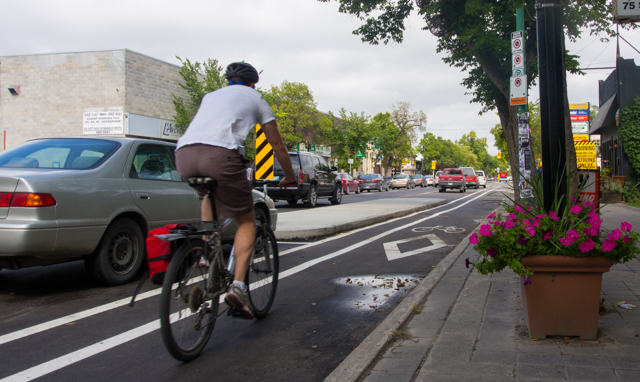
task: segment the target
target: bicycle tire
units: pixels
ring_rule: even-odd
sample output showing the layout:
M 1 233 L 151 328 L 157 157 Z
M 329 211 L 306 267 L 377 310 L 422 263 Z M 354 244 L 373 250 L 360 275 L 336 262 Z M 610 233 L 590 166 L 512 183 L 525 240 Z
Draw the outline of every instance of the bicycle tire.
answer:
M 177 360 L 187 362 L 198 356 L 209 340 L 214 327 L 220 300 L 216 297 L 208 301 L 202 299 L 204 291 L 210 290 L 212 285 L 219 284 L 220 274 L 218 269 L 213 270 L 211 280 L 209 274 L 209 266 L 218 267 L 218 262 L 214 261 L 211 265 L 201 260 L 204 250 L 204 241 L 200 239 L 191 239 L 180 245 L 171 260 L 163 282 L 160 304 L 160 327 L 163 341 L 168 352 Z M 195 315 L 189 303 L 196 308 Z
M 274 234 L 270 227 L 266 226 L 266 237 L 262 238 L 262 227 L 258 226 L 256 229 L 255 253 L 252 262 L 249 266 L 245 280 L 248 287 L 248 292 L 254 311 L 254 317 L 259 318 L 264 318 L 270 309 L 274 301 L 277 288 L 278 279 L 279 263 L 277 242 Z

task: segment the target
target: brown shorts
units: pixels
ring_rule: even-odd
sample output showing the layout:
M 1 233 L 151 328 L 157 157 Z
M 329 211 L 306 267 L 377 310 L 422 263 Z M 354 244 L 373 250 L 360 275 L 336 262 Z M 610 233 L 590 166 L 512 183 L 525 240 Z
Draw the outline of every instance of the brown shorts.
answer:
M 216 180 L 218 184 L 215 193 L 217 212 L 225 218 L 235 218 L 253 210 L 253 201 L 250 183 L 247 178 L 246 168 L 250 162 L 236 151 L 221 147 L 203 144 L 194 144 L 180 147 L 176 153 L 176 169 L 184 181 L 191 177 L 210 177 Z M 197 187 L 198 196 L 204 196 L 208 191 L 206 187 Z

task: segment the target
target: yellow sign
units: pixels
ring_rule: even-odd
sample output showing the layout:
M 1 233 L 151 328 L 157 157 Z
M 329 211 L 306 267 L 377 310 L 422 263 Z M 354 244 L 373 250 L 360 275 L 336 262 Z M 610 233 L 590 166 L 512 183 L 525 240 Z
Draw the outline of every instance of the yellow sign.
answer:
M 500 159 L 502 158 L 502 153 L 500 152 L 497 153 L 497 158 Z
M 596 141 L 582 142 L 584 141 L 574 141 L 575 148 L 577 161 L 577 169 L 597 169 L 596 150 Z
M 434 170 L 436 169 L 436 161 L 432 161 L 431 164 L 431 169 Z
M 589 103 L 571 103 L 570 106 L 570 110 L 589 109 Z
M 589 141 L 589 135 L 587 134 L 574 134 L 573 137 L 574 141 Z
M 272 147 L 268 142 L 264 133 L 259 123 L 256 127 L 256 138 L 255 179 L 268 180 L 273 179 L 274 153 Z

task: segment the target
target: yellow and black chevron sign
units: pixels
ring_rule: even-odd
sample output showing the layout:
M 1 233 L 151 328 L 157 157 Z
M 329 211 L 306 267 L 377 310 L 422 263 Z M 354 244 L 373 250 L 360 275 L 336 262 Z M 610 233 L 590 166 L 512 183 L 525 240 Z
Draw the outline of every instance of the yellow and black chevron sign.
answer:
M 255 175 L 255 179 L 269 180 L 273 179 L 274 154 L 272 147 L 268 142 L 264 133 L 259 123 L 256 127 L 256 153 L 255 160 L 256 166 Z

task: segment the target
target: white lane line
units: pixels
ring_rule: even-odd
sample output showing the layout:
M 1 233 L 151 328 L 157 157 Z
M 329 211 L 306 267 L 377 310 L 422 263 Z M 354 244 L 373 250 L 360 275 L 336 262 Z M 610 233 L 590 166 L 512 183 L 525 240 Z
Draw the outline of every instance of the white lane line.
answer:
M 116 301 L 73 314 L 66 316 L 0 336 L 0 345 L 63 325 L 117 308 L 130 304 L 130 298 L 125 298 Z M 280 256 L 310 248 L 324 243 L 343 238 L 367 229 L 372 229 L 384 224 L 388 224 L 400 219 L 404 219 L 424 212 L 426 211 L 419 211 L 412 214 L 400 217 L 344 233 L 321 240 L 306 244 L 280 252 Z M 137 295 L 136 302 L 161 294 L 161 288 L 157 288 Z M 432 211 L 458 201 L 474 196 L 476 194 L 470 194 L 449 203 L 439 206 L 433 208 L 427 211 Z
M 79 350 L 28 369 L 0 380 L 0 382 L 17 382 L 28 381 L 58 370 L 92 356 L 145 335 L 155 330 L 159 329 L 159 319 L 154 321 Z M 467 201 L 455 207 L 393 229 L 377 235 L 343 249 L 310 261 L 287 270 L 279 274 L 279 280 L 295 274 L 327 260 L 334 258 L 398 231 L 436 217 L 440 215 L 457 209 L 483 196 L 486 191 Z

